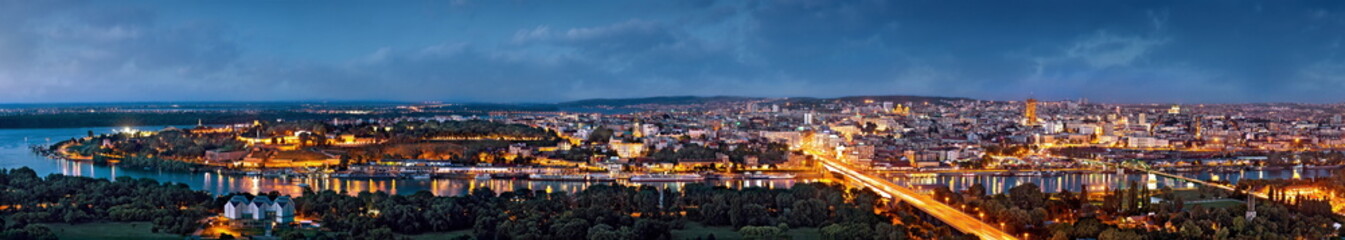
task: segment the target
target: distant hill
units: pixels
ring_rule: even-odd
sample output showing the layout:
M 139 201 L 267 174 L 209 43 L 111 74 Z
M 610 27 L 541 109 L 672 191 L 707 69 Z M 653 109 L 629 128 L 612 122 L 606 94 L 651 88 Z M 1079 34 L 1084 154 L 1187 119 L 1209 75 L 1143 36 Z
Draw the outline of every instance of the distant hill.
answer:
M 702 97 L 698 96 L 664 96 L 660 97 L 634 98 L 590 99 L 557 103 L 558 108 L 592 108 L 596 107 L 611 108 L 620 108 L 629 106 L 646 104 L 667 105 L 701 104 L 705 103 L 746 101 L 768 99 L 755 97 L 721 96 Z M 957 101 L 961 100 L 974 101 L 976 99 L 957 97 L 913 96 L 903 95 L 886 95 L 884 96 L 852 96 L 833 98 L 796 97 L 790 98 L 781 98 L 778 102 L 811 103 L 848 102 L 855 103 L 871 100 L 875 102 L 890 101 L 896 103 L 904 103 L 908 102 L 917 103 L 929 102 L 934 103 L 946 101 Z
M 574 101 L 558 103 L 557 105 L 561 107 L 620 107 L 647 104 L 672 105 L 697 104 L 717 102 L 725 102 L 755 100 L 760 98 L 745 97 L 725 96 L 712 96 L 708 97 L 692 96 L 664 96 L 662 97 L 632 98 L 616 99 L 591 99 Z
M 829 99 L 832 100 L 847 102 L 861 102 L 867 100 L 871 100 L 875 102 L 879 102 L 890 101 L 896 103 L 903 103 L 908 102 L 917 103 L 924 102 L 957 101 L 961 100 L 970 101 L 975 101 L 975 99 L 958 97 L 944 97 L 922 96 L 886 95 L 888 96 L 854 96 L 835 98 Z

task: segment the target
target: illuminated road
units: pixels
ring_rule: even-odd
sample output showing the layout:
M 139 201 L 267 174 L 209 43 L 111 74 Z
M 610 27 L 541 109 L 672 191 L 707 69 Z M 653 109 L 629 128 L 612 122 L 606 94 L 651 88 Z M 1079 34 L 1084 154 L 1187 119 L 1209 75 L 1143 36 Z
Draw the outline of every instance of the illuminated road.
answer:
M 821 160 L 822 165 L 830 171 L 842 174 L 849 178 L 862 182 L 866 186 L 876 191 L 881 195 L 888 198 L 897 198 L 923 211 L 962 232 L 980 237 L 982 239 L 1018 239 L 1013 236 L 1004 232 L 997 228 L 965 213 L 935 200 L 928 196 L 919 194 L 910 189 L 894 184 L 889 181 L 874 178 L 832 158 L 808 151 L 808 153 Z

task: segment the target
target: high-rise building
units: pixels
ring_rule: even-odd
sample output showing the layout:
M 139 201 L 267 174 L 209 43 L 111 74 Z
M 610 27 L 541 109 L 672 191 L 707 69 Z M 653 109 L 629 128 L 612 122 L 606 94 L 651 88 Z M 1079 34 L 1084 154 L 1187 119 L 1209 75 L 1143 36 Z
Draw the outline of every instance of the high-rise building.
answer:
M 1024 112 L 1024 116 L 1026 125 L 1034 126 L 1038 124 L 1038 120 L 1036 112 L 1037 103 L 1036 99 L 1029 98 L 1027 99 L 1025 108 Z
M 1138 123 L 1141 125 L 1146 125 L 1148 124 L 1147 120 L 1147 116 L 1146 113 L 1139 113 L 1137 119 L 1138 117 Z
M 1201 138 L 1202 136 L 1202 120 L 1201 118 L 1197 116 L 1198 117 L 1193 117 L 1193 132 L 1195 137 L 1197 138 Z

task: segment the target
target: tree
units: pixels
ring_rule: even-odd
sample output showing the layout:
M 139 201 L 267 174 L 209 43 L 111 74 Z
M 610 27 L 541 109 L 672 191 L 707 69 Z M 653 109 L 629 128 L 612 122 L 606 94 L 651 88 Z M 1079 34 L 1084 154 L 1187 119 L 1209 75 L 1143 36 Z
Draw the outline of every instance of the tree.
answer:
M 1179 234 L 1185 239 L 1201 239 L 1205 235 L 1203 231 L 1199 225 L 1196 225 L 1195 221 L 1187 221 L 1182 224 L 1179 230 Z
M 633 234 L 629 228 L 624 227 L 621 229 L 614 230 L 611 226 L 604 224 L 598 224 L 589 229 L 588 236 L 588 240 L 614 240 L 633 239 Z
M 789 224 L 793 226 L 808 227 L 816 227 L 820 225 L 825 218 L 819 216 L 829 216 L 826 203 L 818 199 L 796 200 L 792 205 L 791 211 L 785 216 Z
M 639 239 L 663 239 L 670 238 L 670 228 L 667 223 L 658 220 L 640 219 L 635 222 L 633 230 L 635 236 Z
M 741 228 L 738 232 L 742 235 L 744 240 L 770 240 L 783 239 L 785 238 L 782 230 L 776 227 L 766 226 L 746 226 Z
M 302 240 L 307 239 L 307 236 L 300 232 L 296 231 L 288 231 L 281 236 L 281 239 L 286 240 Z
M 1129 231 L 1124 231 L 1116 229 L 1108 229 L 1097 236 L 1098 240 L 1144 240 L 1143 236 Z

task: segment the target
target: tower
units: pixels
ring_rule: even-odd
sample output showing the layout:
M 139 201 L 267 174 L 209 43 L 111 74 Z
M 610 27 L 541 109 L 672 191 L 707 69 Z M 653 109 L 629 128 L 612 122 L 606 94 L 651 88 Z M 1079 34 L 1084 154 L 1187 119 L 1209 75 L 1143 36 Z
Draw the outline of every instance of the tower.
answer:
M 1024 111 L 1024 116 L 1026 125 L 1033 126 L 1038 125 L 1038 120 L 1036 112 L 1037 100 L 1032 98 L 1026 100 L 1026 105 Z
M 634 122 L 633 126 L 632 133 L 635 138 L 642 138 L 644 134 L 643 133 L 643 129 L 638 119 L 637 118 Z
M 1252 220 L 1256 217 L 1255 205 L 1254 203 L 1255 197 L 1249 190 L 1247 193 L 1247 201 L 1246 199 L 1247 207 L 1247 211 L 1245 216 L 1246 220 L 1250 222 Z
M 1194 137 L 1198 139 L 1202 137 L 1202 123 L 1201 118 L 1197 116 L 1198 117 L 1193 117 L 1193 129 Z

